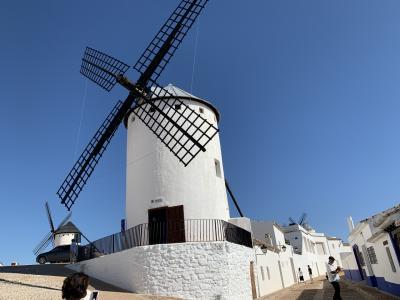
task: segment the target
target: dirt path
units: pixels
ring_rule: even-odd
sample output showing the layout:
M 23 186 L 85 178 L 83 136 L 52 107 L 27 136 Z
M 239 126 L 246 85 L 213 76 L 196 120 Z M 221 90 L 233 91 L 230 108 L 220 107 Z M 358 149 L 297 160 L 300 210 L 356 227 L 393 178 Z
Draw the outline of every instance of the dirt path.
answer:
M 64 265 L 33 265 L 31 266 L 5 267 L 0 267 L 0 300 L 30 300 L 34 299 L 49 300 L 61 299 L 61 288 L 64 280 L 72 271 L 64 267 Z M 96 280 L 92 280 L 88 290 L 95 290 L 99 291 L 99 298 L 102 300 L 158 300 L 177 299 L 179 298 L 162 297 L 158 296 L 134 294 L 115 287 L 106 283 Z

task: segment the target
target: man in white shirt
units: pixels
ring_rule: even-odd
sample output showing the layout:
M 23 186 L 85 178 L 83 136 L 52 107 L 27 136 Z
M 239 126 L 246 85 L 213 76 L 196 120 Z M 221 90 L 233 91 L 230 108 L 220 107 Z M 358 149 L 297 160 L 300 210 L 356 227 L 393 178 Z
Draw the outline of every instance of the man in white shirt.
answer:
M 331 283 L 334 288 L 335 292 L 333 298 L 333 300 L 342 300 L 341 296 L 340 295 L 340 287 L 339 282 L 340 278 L 338 274 L 341 270 L 341 268 L 335 264 L 334 265 L 335 260 L 331 255 L 327 264 L 327 273 L 329 282 Z

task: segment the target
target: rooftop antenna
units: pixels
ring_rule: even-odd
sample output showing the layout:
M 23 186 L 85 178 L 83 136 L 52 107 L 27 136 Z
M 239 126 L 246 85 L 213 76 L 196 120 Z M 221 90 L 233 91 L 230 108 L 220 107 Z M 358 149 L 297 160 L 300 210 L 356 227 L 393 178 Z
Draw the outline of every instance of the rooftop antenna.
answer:
M 141 74 L 136 82 L 131 81 L 124 75 L 129 68 L 127 64 L 100 51 L 87 47 L 84 53 L 80 73 L 109 92 L 118 83 L 130 92 L 124 101 L 118 101 L 88 144 L 57 192 L 62 204 L 69 210 L 75 202 L 99 161 L 124 117 L 131 111 L 144 123 L 184 166 L 188 165 L 200 151 L 206 151 L 205 147 L 218 131 L 216 127 L 157 83 L 158 78 L 172 57 L 198 16 L 209 0 L 182 0 L 150 43 L 136 63 L 133 68 Z

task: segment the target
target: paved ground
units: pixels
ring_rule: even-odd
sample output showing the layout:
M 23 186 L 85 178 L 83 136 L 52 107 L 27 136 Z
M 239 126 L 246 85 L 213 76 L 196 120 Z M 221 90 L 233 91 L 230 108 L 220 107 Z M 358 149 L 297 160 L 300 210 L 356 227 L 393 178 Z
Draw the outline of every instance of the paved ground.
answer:
M 298 284 L 288 288 L 279 291 L 270 295 L 259 298 L 261 300 L 325 300 L 332 299 L 333 297 L 334 290 L 331 284 L 324 278 L 321 277 L 316 279 L 312 282 L 308 281 L 304 284 Z M 400 299 L 400 298 L 390 296 L 362 284 L 354 284 L 345 280 L 341 280 L 341 295 L 343 300 L 359 300 L 363 299 L 368 300 L 391 300 Z
M 11 267 L 0 267 L 0 300 L 30 300 L 34 299 L 47 300 L 57 300 L 61 299 L 61 288 L 65 277 L 73 271 L 66 268 L 61 264 L 56 265 L 38 265 Z M 142 295 L 130 293 L 103 282 L 91 279 L 89 289 L 99 291 L 99 298 L 102 300 L 156 300 L 178 299 L 176 298 L 164 297 L 148 295 Z

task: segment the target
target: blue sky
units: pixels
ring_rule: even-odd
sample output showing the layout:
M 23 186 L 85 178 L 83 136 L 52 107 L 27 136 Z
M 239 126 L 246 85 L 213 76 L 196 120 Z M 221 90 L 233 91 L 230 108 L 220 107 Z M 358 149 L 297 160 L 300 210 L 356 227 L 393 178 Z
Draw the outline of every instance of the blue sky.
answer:
M 303 211 L 308 213 L 310 223 L 319 231 L 345 238 L 347 233 L 346 218 L 349 214 L 357 221 L 400 202 L 400 120 L 400 79 L 399 1 L 346 0 L 264 1 L 210 0 L 204 13 L 184 42 L 160 80 L 161 84 L 173 84 L 210 101 L 221 111 L 221 139 L 225 174 L 246 216 L 256 219 L 274 219 L 285 224 L 289 215 L 297 219 Z M 67 214 L 55 193 L 83 148 L 118 99 L 123 99 L 127 92 L 117 87 L 108 94 L 79 75 L 80 61 L 85 47 L 90 46 L 112 55 L 132 65 L 176 5 L 177 1 L 154 0 L 142 1 L 30 1 L 6 0 L 0 2 L 0 160 L 0 225 L 3 230 L 0 252 L 0 261 L 7 263 L 13 260 L 27 263 L 35 261 L 31 251 L 49 229 L 44 210 L 44 201 L 49 201 L 56 224 Z M 73 209 L 73 221 L 91 240 L 119 231 L 120 218 L 124 218 L 126 133 L 122 126 Z M 134 80 L 138 76 L 132 68 L 127 75 Z M 197 35 L 196 65 L 192 74 Z M 232 216 L 238 215 L 231 204 Z

